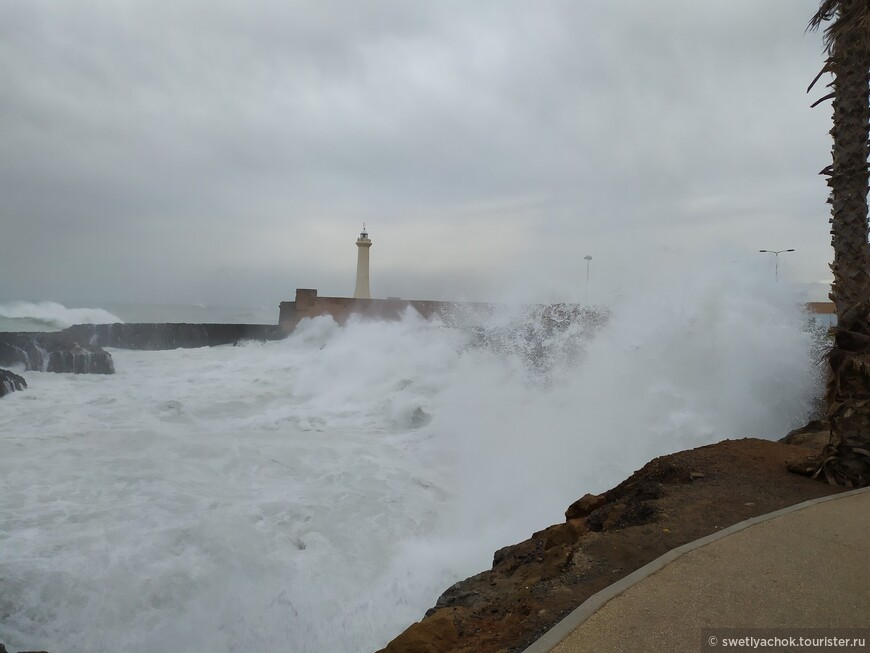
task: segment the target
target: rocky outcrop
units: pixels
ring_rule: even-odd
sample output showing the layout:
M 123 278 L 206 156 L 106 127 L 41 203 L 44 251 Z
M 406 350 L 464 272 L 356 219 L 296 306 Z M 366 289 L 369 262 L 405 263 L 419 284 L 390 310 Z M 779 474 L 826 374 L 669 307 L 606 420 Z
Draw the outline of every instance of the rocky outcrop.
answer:
M 830 441 L 830 428 L 827 419 L 818 419 L 810 421 L 807 425 L 790 432 L 778 442 L 820 450 L 824 448 Z
M 0 653 L 11 653 L 6 648 L 4 644 L 0 643 Z M 21 651 L 18 653 L 49 653 L 46 651 Z
M 586 494 L 569 506 L 565 513 L 566 521 L 582 518 L 589 516 L 592 512 L 606 504 L 607 500 L 605 496 L 601 495 Z
M 520 653 L 590 596 L 670 550 L 744 520 L 843 489 L 788 473 L 785 462 L 793 456 L 803 456 L 809 449 L 763 440 L 731 440 L 655 459 L 614 488 L 599 495 L 588 494 L 572 504 L 566 512 L 566 521 L 534 533 L 530 539 L 495 551 L 491 569 L 454 584 L 443 593 L 421 621 L 410 626 L 378 653 Z
M 25 389 L 27 386 L 25 379 L 21 376 L 4 369 L 0 369 L 0 398 L 14 391 L 19 391 Z
M 141 350 L 161 350 L 234 344 L 247 340 L 267 341 L 280 339 L 287 336 L 277 325 L 155 323 L 131 324 L 118 323 L 95 325 L 76 325 L 58 332 L 46 333 L 0 333 L 0 365 L 23 365 L 26 370 L 56 372 L 112 374 L 114 370 L 113 357 L 101 347 Z
M 63 338 L 93 346 L 140 350 L 164 350 L 182 348 L 193 348 L 231 344 L 237 344 L 242 341 L 251 340 L 263 341 L 281 339 L 287 335 L 276 325 L 221 324 L 153 323 L 116 323 L 95 325 L 91 324 L 76 325 L 59 332 L 58 336 Z
M 97 346 L 85 346 L 56 334 L 32 333 L 0 333 L 0 365 L 23 365 L 25 370 L 51 372 L 107 374 L 114 374 L 114 363 L 110 354 Z
M 7 651 L 5 646 L 2 645 L 4 644 L 0 644 L 0 653 L 12 653 L 11 651 Z M 48 651 L 19 651 L 19 653 L 48 653 Z

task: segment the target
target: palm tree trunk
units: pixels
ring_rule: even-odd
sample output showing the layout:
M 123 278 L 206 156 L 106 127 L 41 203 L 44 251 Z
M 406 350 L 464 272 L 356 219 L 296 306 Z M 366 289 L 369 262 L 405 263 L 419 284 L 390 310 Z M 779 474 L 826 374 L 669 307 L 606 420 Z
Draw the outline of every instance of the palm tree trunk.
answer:
M 870 484 L 870 252 L 868 248 L 868 139 L 870 127 L 870 0 L 826 0 L 810 25 L 815 28 L 824 20 L 833 20 L 825 32 L 830 55 L 825 69 L 833 74 L 833 164 L 825 170 L 831 192 L 828 202 L 832 206 L 831 229 L 834 258 L 831 268 L 834 276 L 830 298 L 835 305 L 838 321 L 834 344 L 828 355 L 829 379 L 826 391 L 826 406 L 831 428 L 831 440 L 825 451 L 821 469 L 830 483 L 860 486 Z

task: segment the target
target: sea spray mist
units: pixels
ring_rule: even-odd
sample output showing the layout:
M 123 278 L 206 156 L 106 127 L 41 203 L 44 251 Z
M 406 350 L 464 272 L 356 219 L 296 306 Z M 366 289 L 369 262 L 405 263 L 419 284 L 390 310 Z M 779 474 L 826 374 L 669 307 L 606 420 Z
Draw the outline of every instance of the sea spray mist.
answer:
M 0 444 L 0 511 L 6 517 L 0 535 L 0 610 L 3 642 L 10 648 L 92 653 L 117 650 L 266 651 L 375 650 L 420 617 L 450 583 L 489 567 L 493 551 L 561 519 L 564 508 L 581 494 L 606 490 L 654 456 L 728 437 L 779 437 L 806 417 L 819 380 L 805 315 L 792 288 L 732 267 L 703 274 L 661 276 L 605 306 L 606 321 L 541 322 L 542 312 L 525 304 L 505 309 L 479 325 L 449 326 L 408 313 L 395 323 L 352 320 L 341 328 L 327 316 L 304 321 L 286 341 L 154 353 L 112 350 L 117 372 L 113 377 L 28 373 L 28 389 L 2 399 L 4 431 Z

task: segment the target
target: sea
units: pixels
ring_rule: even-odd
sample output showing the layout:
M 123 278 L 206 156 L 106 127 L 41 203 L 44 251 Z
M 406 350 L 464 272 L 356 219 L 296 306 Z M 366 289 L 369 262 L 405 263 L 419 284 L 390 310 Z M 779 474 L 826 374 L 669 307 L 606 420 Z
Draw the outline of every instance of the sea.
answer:
M 565 508 L 584 493 L 605 491 L 656 456 L 733 437 L 779 438 L 808 418 L 820 389 L 820 340 L 795 295 L 748 273 L 741 278 L 697 277 L 655 293 L 643 292 L 608 305 L 606 324 L 545 323 L 530 307 L 509 307 L 473 328 L 450 327 L 408 311 L 398 322 L 352 321 L 341 327 L 327 316 L 304 320 L 285 341 L 169 351 L 111 350 L 117 373 L 109 376 L 23 372 L 29 388 L 0 399 L 0 640 L 11 650 L 46 650 L 58 653 L 138 651 L 326 653 L 376 651 L 422 615 L 452 583 L 491 567 L 493 552 L 562 519 Z M 76 322 L 159 321 L 275 323 L 278 306 L 241 308 L 77 305 L 24 300 L 0 304 L 2 330 L 55 330 Z

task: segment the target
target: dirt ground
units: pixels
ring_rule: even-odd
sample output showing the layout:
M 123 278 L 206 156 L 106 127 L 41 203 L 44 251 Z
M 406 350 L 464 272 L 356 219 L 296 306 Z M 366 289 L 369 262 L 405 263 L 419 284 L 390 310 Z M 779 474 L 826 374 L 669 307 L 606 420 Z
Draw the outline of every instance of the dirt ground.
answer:
M 593 594 L 672 549 L 752 517 L 843 490 L 787 471 L 786 463 L 818 452 L 827 438 L 822 425 L 812 424 L 788 439 L 795 444 L 754 439 L 725 440 L 719 443 L 654 459 L 616 487 L 599 496 L 585 495 L 566 510 L 566 521 L 532 535 L 530 539 L 494 552 L 493 568 L 453 585 L 419 623 L 415 623 L 378 653 L 516 653 L 524 649 Z

